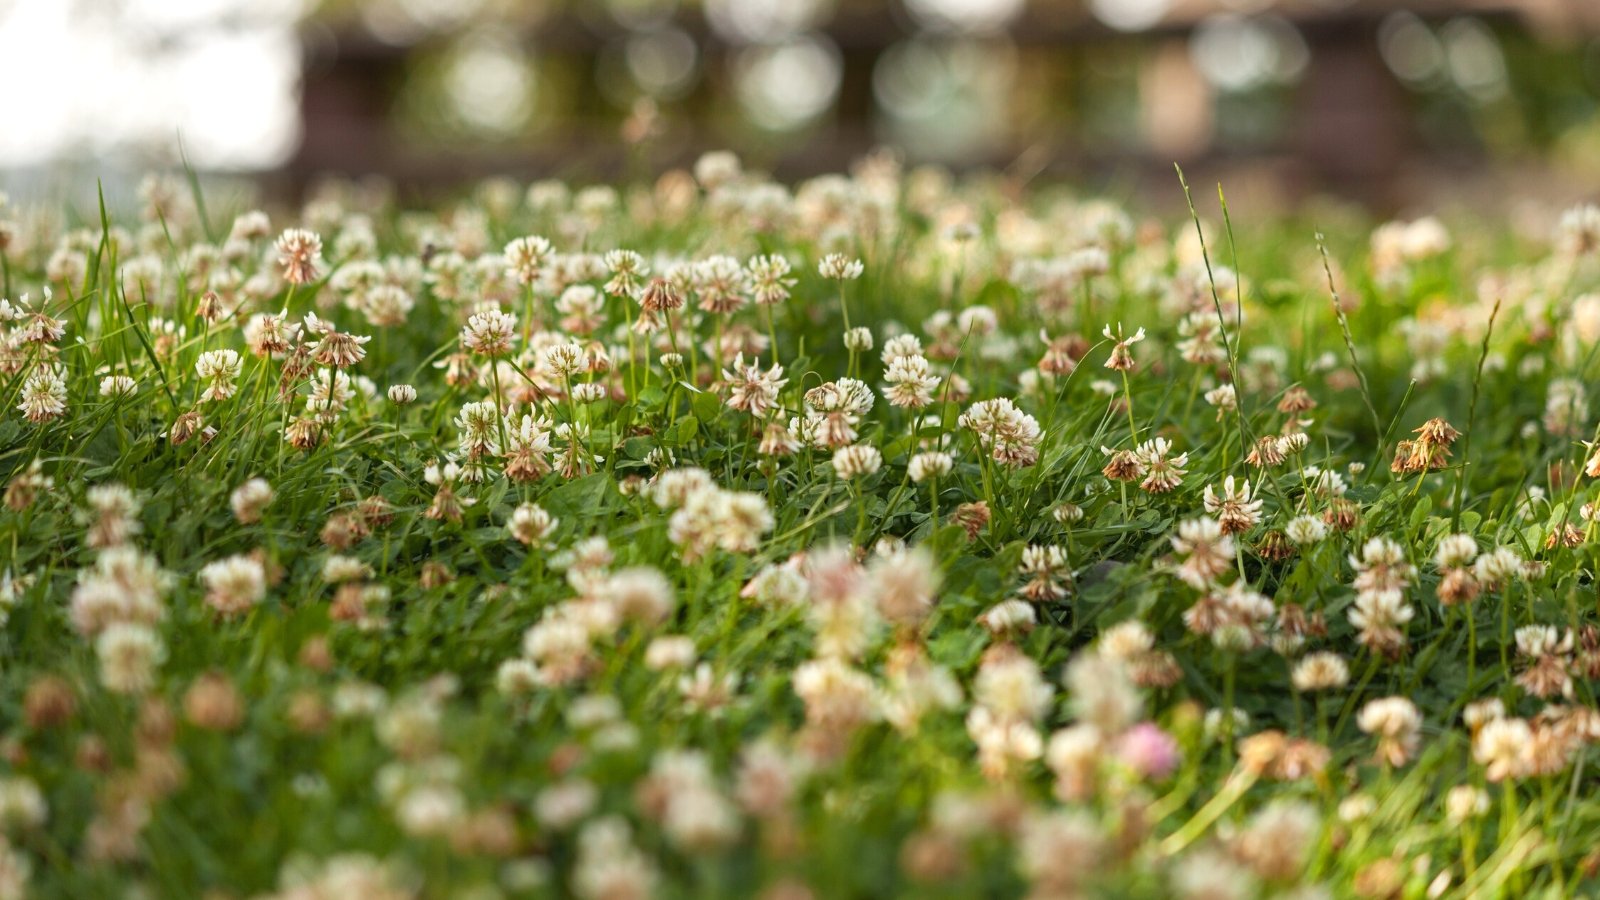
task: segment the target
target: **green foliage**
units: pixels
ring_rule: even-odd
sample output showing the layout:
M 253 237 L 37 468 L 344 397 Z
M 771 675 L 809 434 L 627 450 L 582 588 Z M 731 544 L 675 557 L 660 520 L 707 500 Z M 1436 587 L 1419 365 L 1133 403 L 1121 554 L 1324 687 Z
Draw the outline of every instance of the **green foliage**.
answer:
M 349 188 L 300 214 L 328 240 L 316 281 L 288 286 L 265 226 L 219 235 L 227 211 L 180 191 L 125 224 L 108 214 L 4 249 L 9 282 L 34 301 L 3 325 L 0 546 L 0 730 L 5 737 L 0 793 L 0 898 L 12 865 L 31 868 L 31 896 L 290 896 L 297 878 L 331 885 L 330 858 L 361 853 L 397 896 L 612 896 L 589 885 L 606 816 L 630 825 L 604 859 L 650 871 L 662 897 L 739 896 L 803 884 L 816 896 L 1255 896 L 1315 885 L 1372 896 L 1572 894 L 1595 865 L 1593 673 L 1600 671 L 1591 450 L 1595 315 L 1579 298 L 1600 281 L 1593 257 L 1526 245 L 1483 222 L 1457 227 L 1444 247 L 1418 232 L 1335 230 L 1327 246 L 1298 222 L 1225 222 L 1195 241 L 1198 220 L 1140 229 L 1109 204 L 869 173 L 803 187 L 768 218 L 754 182 L 703 195 L 677 210 L 668 187 L 503 206 L 485 192 L 439 211 L 403 210 Z M 794 262 L 789 300 L 703 314 L 704 277 L 685 278 L 687 305 L 640 329 L 639 291 L 606 291 L 608 248 L 636 248 L 655 277 L 684 260 L 778 252 Z M 85 619 L 117 547 L 136 549 L 171 577 L 149 622 L 119 606 L 109 617 L 155 635 L 165 652 L 130 686 L 104 651 L 106 624 Z M 825 565 L 837 565 L 865 619 L 894 618 L 895 560 L 937 587 L 926 611 L 872 627 L 833 623 L 860 645 L 832 651 Z M 1255 503 L 1216 572 L 1185 580 L 1187 528 L 1221 517 L 1230 475 Z M 1493 777 L 1463 711 L 1490 698 L 1532 730 L 1514 777 Z M 999 763 L 977 749 L 1001 703 L 984 680 L 1017 659 L 1048 696 L 1016 720 Z M 257 352 L 261 314 L 373 337 L 359 363 L 293 368 L 335 339 L 306 331 L 275 354 Z M 847 377 L 875 392 L 842 443 L 877 453 L 853 475 L 814 427 Z M 917 334 L 936 385 L 919 409 L 890 403 L 886 342 Z M 829 714 L 803 683 L 822 659 L 866 680 L 872 715 Z M 1429 471 L 1390 471 L 1400 442 L 1437 417 L 1463 432 Z M 1310 811 L 1315 825 L 1282 871 L 1248 849 L 1286 809 Z M 1421 728 L 1386 765 L 1368 704 L 1389 697 L 1414 703 Z M 525 234 L 558 235 L 559 259 L 524 286 L 496 249 Z M 1472 599 L 1449 604 L 1440 541 L 1462 533 L 1478 548 Z M 907 670 L 945 675 L 961 699 L 897 720 Z M 474 313 L 515 314 L 511 351 L 498 367 L 470 347 Z M 1181 758 L 1172 772 L 1142 771 L 1122 738 L 1158 726 Z M 647 568 L 668 587 L 660 615 L 625 611 L 621 580 Z M 1388 636 L 1360 623 L 1374 594 L 1361 572 L 1392 587 L 1407 612 Z M 761 416 L 733 401 L 755 358 L 784 366 Z M 1071 786 L 1063 731 L 1101 727 L 1088 786 Z M 763 808 L 750 774 L 763 747 L 784 761 L 791 794 Z M 1107 655 L 1131 622 L 1150 640 L 1095 682 L 1061 674 Z M 262 580 L 242 609 L 221 610 L 215 568 L 229 561 Z M 1337 654 L 1349 677 L 1312 692 L 1294 674 L 1311 653 Z M 1129 678 L 1138 713 L 1109 727 L 1090 707 Z M 1107 368 L 1117 323 L 1149 331 L 1127 373 Z M 545 472 L 508 478 L 526 413 Z M 1275 734 L 1297 741 L 1303 769 L 1284 775 L 1259 755 Z M 1015 416 L 991 433 L 965 415 L 991 399 L 1015 401 Z M 866 264 L 859 280 L 823 278 L 817 264 L 835 250 Z M 396 319 L 372 302 L 361 271 L 414 304 Z M 223 397 L 201 370 L 221 349 L 239 353 Z M 1130 482 L 1107 480 L 1108 453 L 1143 448 Z M 845 306 L 876 346 L 851 352 L 841 336 Z M 787 572 L 805 596 L 774 600 L 761 585 Z M 126 486 L 137 507 L 124 517 L 94 490 Z M 561 372 L 546 349 L 574 343 L 585 364 Z M 683 794 L 709 805 L 679 822 L 663 808 Z M 63 322 L 61 340 L 27 339 L 39 315 Z M 1451 814 L 1467 790 L 1484 790 L 1487 813 Z M 487 425 L 476 450 L 467 405 L 487 401 Z M 1187 870 L 1213 872 L 1228 891 L 1205 895 Z M 235 494 L 256 477 L 271 485 L 270 504 Z M 684 470 L 701 472 L 682 498 L 661 487 Z M 61 374 L 60 409 L 35 376 Z M 37 786 L 48 814 L 28 815 L 27 788 Z M 572 659 L 552 649 L 579 623 Z M 1094 834 L 1061 838 L 1081 812 Z M 552 811 L 577 784 L 577 815 Z M 1176 470 L 1170 486 L 1144 480 L 1165 464 Z M 1237 409 L 1212 393 L 1233 384 Z

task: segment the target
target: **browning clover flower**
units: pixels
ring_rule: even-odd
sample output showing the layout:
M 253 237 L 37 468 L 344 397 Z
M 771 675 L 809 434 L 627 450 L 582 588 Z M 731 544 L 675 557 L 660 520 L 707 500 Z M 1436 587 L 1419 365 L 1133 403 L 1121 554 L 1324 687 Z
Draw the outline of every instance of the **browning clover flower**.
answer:
M 1171 454 L 1172 445 L 1170 440 L 1158 437 L 1145 442 L 1134 451 L 1144 475 L 1140 485 L 1142 489 L 1152 493 L 1163 493 L 1171 491 L 1181 484 L 1188 458 L 1188 453 Z
M 1230 475 L 1224 478 L 1221 491 L 1217 493 L 1209 483 L 1204 489 L 1203 502 L 1206 512 L 1217 520 L 1224 531 L 1231 534 L 1239 534 L 1250 530 L 1259 521 L 1263 503 L 1261 499 L 1253 499 L 1250 481 L 1236 482 L 1234 476 Z M 1295 543 L 1314 543 L 1316 540 L 1300 540 Z
M 1120 322 L 1114 332 L 1109 324 L 1104 327 L 1103 334 L 1107 340 L 1113 341 L 1113 347 L 1104 365 L 1108 369 L 1123 371 L 1130 371 L 1138 366 L 1132 355 L 1131 346 L 1144 340 L 1146 336 L 1145 330 L 1142 326 L 1131 336 L 1125 337 Z
M 728 388 L 727 407 L 746 412 L 756 419 L 766 418 L 768 412 L 778 407 L 779 392 L 789 381 L 782 377 L 784 369 L 776 363 L 763 372 L 759 365 L 759 360 L 745 365 L 742 354 L 735 357 L 731 369 L 723 369 L 721 375 Z
M 333 324 L 319 318 L 313 313 L 308 313 L 304 321 L 305 330 L 321 337 L 309 351 L 311 358 L 318 364 L 335 368 L 348 368 L 360 362 L 366 355 L 365 344 L 371 341 L 371 336 L 360 336 L 339 332 Z
M 320 276 L 318 266 L 321 261 L 323 245 L 320 235 L 306 229 L 290 228 L 282 232 L 276 242 L 276 249 L 284 280 L 293 285 L 304 285 L 316 281 Z

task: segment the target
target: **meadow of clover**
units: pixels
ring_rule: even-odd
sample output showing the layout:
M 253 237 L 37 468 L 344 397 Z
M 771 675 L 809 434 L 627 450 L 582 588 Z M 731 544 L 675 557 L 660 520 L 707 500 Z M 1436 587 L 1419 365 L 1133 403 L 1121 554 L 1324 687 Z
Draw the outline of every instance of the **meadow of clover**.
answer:
M 491 182 L 423 209 L 370 182 L 326 184 L 304 206 L 271 210 L 180 175 L 149 178 L 135 200 L 0 206 L 0 621 L 0 897 L 258 898 L 1031 897 L 1509 897 L 1581 895 L 1600 870 L 1600 735 L 1596 358 L 1600 342 L 1600 207 L 1550 208 L 1534 229 L 1486 219 L 1263 218 L 1173 177 L 1180 216 L 1160 216 L 1070 190 L 865 160 L 848 173 L 780 186 L 719 152 L 651 183 Z

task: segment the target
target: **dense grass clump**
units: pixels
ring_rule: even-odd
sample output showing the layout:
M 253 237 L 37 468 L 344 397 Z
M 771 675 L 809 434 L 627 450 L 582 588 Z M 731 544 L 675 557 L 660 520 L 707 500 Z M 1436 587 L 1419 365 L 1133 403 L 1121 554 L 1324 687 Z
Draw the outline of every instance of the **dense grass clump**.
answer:
M 440 210 L 404 210 L 371 186 L 332 186 L 293 214 L 235 210 L 176 181 L 151 180 L 138 216 L 0 207 L 5 302 L 0 302 L 0 619 L 0 897 L 282 897 L 286 898 L 1112 896 L 1205 898 L 1574 894 L 1600 865 L 1592 744 L 1600 738 L 1593 365 L 1600 309 L 1600 209 L 1555 213 L 1537 241 L 1486 222 L 1341 223 L 1325 237 L 1297 222 L 1235 222 L 1220 202 L 1178 221 L 1141 220 L 1114 203 L 872 161 L 789 190 L 712 154 L 689 172 L 626 188 L 492 182 Z

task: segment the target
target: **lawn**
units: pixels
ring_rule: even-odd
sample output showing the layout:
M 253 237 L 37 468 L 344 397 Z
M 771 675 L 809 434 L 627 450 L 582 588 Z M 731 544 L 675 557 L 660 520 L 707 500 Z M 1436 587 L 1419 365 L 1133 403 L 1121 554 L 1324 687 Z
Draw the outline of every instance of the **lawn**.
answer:
M 654 181 L 620 186 L 493 181 L 424 209 L 370 183 L 324 185 L 301 207 L 267 212 L 185 176 L 150 178 L 135 202 L 0 207 L 0 484 L 0 897 L 477 898 L 1117 896 L 1149 898 L 1567 896 L 1600 869 L 1595 677 L 1600 676 L 1594 380 L 1600 367 L 1600 208 L 1552 209 L 1534 231 L 1472 215 L 1380 223 L 1330 208 L 1324 220 L 1263 217 L 1195 184 L 1188 215 L 1168 217 L 1070 190 L 866 160 L 851 172 L 784 187 L 717 153 Z

